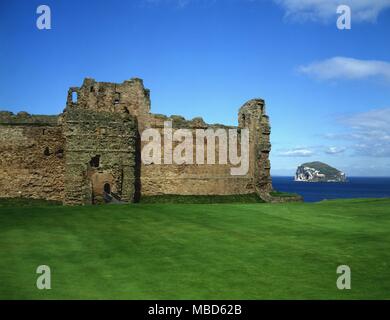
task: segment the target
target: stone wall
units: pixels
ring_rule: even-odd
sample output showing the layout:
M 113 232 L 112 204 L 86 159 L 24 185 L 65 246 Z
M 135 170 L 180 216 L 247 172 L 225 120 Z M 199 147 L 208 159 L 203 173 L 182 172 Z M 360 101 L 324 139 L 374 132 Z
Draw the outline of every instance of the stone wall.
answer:
M 31 116 L 26 113 L 21 113 L 17 115 L 7 112 L 0 112 L 0 197 L 14 197 L 37 198 L 62 201 L 64 193 L 64 139 L 61 126 L 57 125 L 58 117 L 52 116 Z
M 251 170 L 254 181 L 254 190 L 264 199 L 268 197 L 270 192 L 273 190 L 270 172 L 271 167 L 269 157 L 271 149 L 270 137 L 271 129 L 268 116 L 266 115 L 265 104 L 264 100 L 260 99 L 253 99 L 244 104 L 239 111 L 239 123 L 240 127 L 247 127 L 250 131 L 250 138 Z
M 69 204 L 87 204 L 103 202 L 103 190 L 107 187 L 123 201 L 133 202 L 135 196 L 136 174 L 135 152 L 137 131 L 136 122 L 132 115 L 120 115 L 115 113 L 102 111 L 98 112 L 73 106 L 68 107 L 63 115 L 63 125 L 66 142 L 65 185 L 64 203 Z
M 188 195 L 222 195 L 245 194 L 254 193 L 253 174 L 250 170 L 247 175 L 241 176 L 231 176 L 231 164 L 221 164 L 207 165 L 207 160 L 206 151 L 203 165 L 195 163 L 196 146 L 196 129 L 237 129 L 237 127 L 218 125 L 212 125 L 206 124 L 200 117 L 189 121 L 179 116 L 174 116 L 168 117 L 161 115 L 150 115 L 148 124 L 145 127 L 158 128 L 162 136 L 162 133 L 165 121 L 172 121 L 173 130 L 180 129 L 191 129 L 193 138 L 193 146 L 194 164 L 159 164 L 141 165 L 141 194 L 146 195 L 160 195 L 165 194 Z M 218 152 L 219 148 L 218 137 L 215 141 L 215 146 L 216 162 L 218 163 L 219 156 Z M 177 146 L 178 142 L 172 142 L 173 149 Z M 164 145 L 162 142 L 162 147 L 161 154 L 164 155 Z M 207 149 L 207 140 L 205 140 L 204 148 Z M 141 148 L 147 143 L 143 142 Z
M 25 113 L 14 115 L 8 112 L 0 112 L 0 197 L 20 196 L 58 200 L 62 200 L 67 204 L 86 204 L 103 202 L 104 191 L 107 187 L 123 201 L 136 201 L 143 195 L 179 194 L 184 195 L 220 195 L 257 193 L 264 199 L 271 201 L 269 194 L 272 189 L 269 157 L 270 147 L 270 127 L 264 101 L 260 99 L 251 100 L 241 107 L 238 114 L 238 127 L 206 124 L 200 117 L 189 121 L 180 116 L 169 117 L 150 113 L 150 91 L 144 88 L 142 80 L 132 79 L 119 84 L 97 81 L 87 78 L 80 87 L 69 88 L 65 112 L 59 116 L 31 116 Z M 194 134 L 197 129 L 239 129 L 248 128 L 250 132 L 249 139 L 250 153 L 248 174 L 241 176 L 231 176 L 231 164 L 204 165 L 200 164 L 154 164 L 146 165 L 141 162 L 140 154 L 145 143 L 141 143 L 140 138 L 143 131 L 148 128 L 156 128 L 162 130 L 165 121 L 172 121 L 174 129 L 182 128 L 191 129 Z
M 135 78 L 120 83 L 98 82 L 90 78 L 86 78 L 81 87 L 73 87 L 68 90 L 67 104 L 67 108 L 71 108 L 72 106 L 76 106 L 81 109 L 85 109 L 100 112 L 104 112 L 115 113 L 124 115 L 129 114 L 137 118 L 139 124 L 147 123 L 146 119 L 150 111 L 150 94 L 149 90 L 144 88 L 143 82 L 141 79 Z M 141 130 L 144 128 L 140 127 L 138 128 Z

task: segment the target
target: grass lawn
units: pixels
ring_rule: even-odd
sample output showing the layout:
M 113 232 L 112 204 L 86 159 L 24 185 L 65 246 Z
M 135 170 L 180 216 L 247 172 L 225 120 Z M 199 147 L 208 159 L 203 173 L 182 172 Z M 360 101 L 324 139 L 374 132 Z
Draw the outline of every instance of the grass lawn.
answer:
M 262 203 L 208 204 L 149 204 L 73 207 L 40 204 L 33 206 L 0 205 L 0 299 L 250 299 L 390 299 L 390 199 L 376 200 L 347 200 L 312 203 L 266 204 Z M 345 264 L 352 268 L 352 290 L 339 291 L 336 287 L 336 267 Z M 38 265 L 50 265 L 52 274 L 52 290 L 38 290 L 35 285 L 38 276 L 35 272 Z

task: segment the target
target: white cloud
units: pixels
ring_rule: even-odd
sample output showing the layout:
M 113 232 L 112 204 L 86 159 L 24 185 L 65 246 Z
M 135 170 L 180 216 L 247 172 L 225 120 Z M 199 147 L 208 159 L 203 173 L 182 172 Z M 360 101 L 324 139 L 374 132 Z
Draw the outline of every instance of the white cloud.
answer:
M 298 70 L 302 73 L 324 80 L 343 79 L 360 79 L 372 77 L 380 77 L 390 81 L 390 62 L 371 60 L 361 60 L 343 57 L 332 57 L 334 58 L 312 63 L 308 65 L 299 67 Z
M 341 121 L 355 129 L 374 130 L 386 131 L 386 132 L 390 133 L 390 108 L 384 108 L 380 109 L 377 109 L 364 112 L 353 115 L 340 118 Z
M 309 157 L 315 154 L 314 153 L 312 150 L 311 150 L 304 148 L 296 148 L 289 150 L 281 151 L 277 154 L 280 156 L 293 157 Z
M 317 21 L 326 22 L 332 20 L 336 21 L 335 17 L 337 17 L 336 10 L 339 5 L 347 5 L 351 7 L 352 11 L 352 22 L 375 22 L 380 12 L 390 7 L 390 0 L 273 0 L 285 9 L 286 18 L 298 21 Z
M 348 141 L 353 144 L 349 147 L 354 153 L 356 155 L 374 157 L 390 157 L 390 108 L 382 108 L 359 113 L 338 119 L 347 129 L 347 133 L 337 134 L 328 134 L 327 137 L 331 139 L 342 140 Z
M 325 153 L 331 155 L 335 155 L 339 154 L 344 153 L 344 151 L 347 149 L 343 147 L 336 147 L 330 146 L 332 147 L 328 147 L 325 151 Z

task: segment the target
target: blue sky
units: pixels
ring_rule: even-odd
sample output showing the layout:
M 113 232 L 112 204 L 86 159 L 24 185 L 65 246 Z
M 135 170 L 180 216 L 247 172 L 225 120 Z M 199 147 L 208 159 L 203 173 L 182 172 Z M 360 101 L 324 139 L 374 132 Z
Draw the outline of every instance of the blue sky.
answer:
M 81 85 L 84 77 L 92 77 L 99 81 L 121 82 L 132 77 L 140 77 L 151 91 L 152 111 L 156 113 L 183 115 L 187 118 L 201 116 L 208 121 L 236 125 L 238 108 L 247 100 L 257 97 L 265 98 L 272 125 L 272 173 L 276 175 L 292 175 L 300 163 L 316 160 L 324 161 L 354 176 L 390 176 L 390 0 L 143 0 L 45 1 L 23 0 L 15 1 L 1 0 L 0 5 L 0 109 L 16 112 L 23 110 L 39 114 L 57 114 L 63 111 L 68 87 Z M 36 26 L 36 8 L 42 4 L 50 5 L 52 13 L 52 30 L 38 30 Z M 352 7 L 352 30 L 338 30 L 336 8 L 341 2 Z

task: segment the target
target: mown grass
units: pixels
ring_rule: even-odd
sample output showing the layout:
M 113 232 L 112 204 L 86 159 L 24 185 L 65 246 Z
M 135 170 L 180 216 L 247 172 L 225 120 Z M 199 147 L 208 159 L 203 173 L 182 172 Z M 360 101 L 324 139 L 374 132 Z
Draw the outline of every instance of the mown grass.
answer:
M 0 299 L 390 299 L 390 199 L 328 201 L 319 203 L 257 204 L 141 204 L 132 205 L 69 207 L 60 206 L 0 207 Z M 352 268 L 352 290 L 339 291 L 336 286 L 336 267 L 343 264 Z M 36 289 L 36 267 L 43 264 L 50 266 L 52 274 L 52 290 L 41 290 Z
M 299 195 L 295 193 L 291 193 L 275 191 L 274 192 L 270 192 L 270 195 L 274 197 L 299 197 Z
M 187 204 L 205 204 L 228 203 L 265 203 L 257 194 L 241 194 L 239 195 L 195 195 L 197 196 L 189 195 L 169 195 L 147 196 L 142 196 L 140 202 L 143 203 L 148 203 L 165 204 L 163 203 L 172 204 L 176 204 L 180 203 Z

